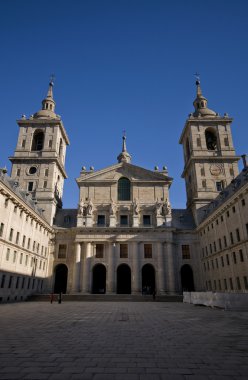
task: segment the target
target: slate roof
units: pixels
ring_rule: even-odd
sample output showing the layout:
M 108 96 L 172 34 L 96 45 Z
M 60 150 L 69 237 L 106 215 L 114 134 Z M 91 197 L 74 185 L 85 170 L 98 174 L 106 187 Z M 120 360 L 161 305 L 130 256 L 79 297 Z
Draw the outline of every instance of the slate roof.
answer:
M 176 228 L 177 229 L 187 229 L 192 230 L 196 228 L 196 227 L 193 216 L 191 210 L 185 209 L 172 209 L 172 227 Z
M 3 172 L 3 169 L 0 169 L 0 181 L 14 193 L 40 216 L 44 219 L 42 211 L 42 209 L 38 207 L 35 200 L 31 198 L 30 194 L 20 188 L 19 187 L 19 183 L 15 180 L 11 179 L 8 175 Z
M 247 167 L 243 169 L 239 175 L 234 179 L 231 182 L 224 190 L 220 192 L 218 196 L 212 202 L 206 206 L 202 207 L 200 210 L 200 223 L 201 223 L 208 217 L 213 213 L 220 207 L 238 191 L 244 186 L 247 185 L 248 181 L 248 165 Z
M 58 209 L 56 213 L 56 214 L 54 222 L 54 226 L 59 227 L 65 228 L 69 228 L 76 227 L 77 223 L 77 209 Z

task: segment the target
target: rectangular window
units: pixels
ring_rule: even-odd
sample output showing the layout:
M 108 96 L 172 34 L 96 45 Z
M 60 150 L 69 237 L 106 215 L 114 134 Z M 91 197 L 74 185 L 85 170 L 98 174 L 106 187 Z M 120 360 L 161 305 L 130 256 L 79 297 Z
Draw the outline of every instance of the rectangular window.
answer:
M 45 170 L 45 176 L 48 177 L 48 176 L 49 171 L 47 167 Z
M 212 269 L 214 269 L 214 263 L 212 259 L 211 261 Z
M 245 289 L 248 290 L 248 280 L 247 276 L 245 276 L 243 277 Z
M 218 268 L 218 258 L 215 259 L 216 263 L 216 268 Z
M 26 246 L 25 245 L 26 237 L 25 235 L 23 236 L 22 247 Z
M 224 137 L 224 144 L 225 146 L 229 146 L 229 144 L 228 137 Z
M 28 189 L 26 190 L 30 191 L 33 191 L 33 188 L 34 182 L 28 182 Z
M 219 279 L 218 282 L 219 290 L 221 290 L 221 281 Z
M 214 243 L 214 252 L 216 252 L 216 243 L 214 241 L 213 245 Z
M 225 235 L 224 238 L 224 246 L 227 247 L 227 240 Z
M 3 274 L 1 280 L 1 288 L 4 288 L 5 284 L 6 275 Z
M 20 256 L 20 264 L 22 264 L 23 258 L 23 253 L 21 251 Z
M 52 148 L 52 140 L 50 138 L 49 143 L 49 148 Z
M 20 168 L 18 168 L 16 172 L 16 176 L 19 177 L 20 175 Z
M 242 206 L 245 206 L 246 203 L 244 198 L 243 200 L 242 198 L 241 202 Z
M 25 260 L 25 266 L 29 265 L 28 264 L 28 255 L 26 255 Z
M 13 235 L 13 229 L 12 228 L 10 229 L 9 240 L 12 241 Z
M 30 249 L 30 238 L 28 238 L 27 250 L 28 249 Z
M 206 179 L 202 180 L 202 187 L 205 188 L 206 188 L 206 180 L 204 180 Z
M 22 290 L 24 287 L 25 281 L 25 277 L 23 277 L 22 282 Z
M 16 261 L 17 256 L 17 252 L 15 251 L 14 250 L 13 259 L 13 263 L 17 262 Z
M 22 148 L 25 148 L 26 142 L 26 140 L 24 138 L 22 141 Z
M 16 244 L 19 244 L 19 232 L 17 232 L 16 237 Z
M 120 244 L 120 258 L 128 258 L 128 244 Z
M 204 265 L 204 270 L 206 273 L 206 264 L 204 263 L 203 267 Z
M 0 228 L 0 237 L 4 236 L 3 235 L 4 229 L 4 223 L 1 223 Z
M 236 277 L 236 282 L 238 291 L 239 290 L 241 290 L 241 285 L 239 277 Z
M 222 256 L 221 257 L 221 262 L 223 268 L 224 266 L 224 260 Z
M 236 236 L 238 243 L 240 240 L 240 235 L 238 227 L 236 230 Z
M 47 181 L 44 181 L 44 182 L 43 186 L 45 190 L 47 187 Z
M 229 256 L 230 255 L 226 254 L 226 261 L 227 265 L 230 265 Z
M 148 226 L 146 225 L 151 225 L 151 216 L 149 215 L 143 215 L 143 225 Z
M 226 213 L 226 214 L 229 219 L 230 214 L 228 210 Z
M 232 278 L 229 278 L 230 288 L 232 291 L 233 289 L 233 283 Z
M 189 245 L 182 245 L 182 258 L 185 259 L 190 259 L 190 249 Z
M 244 262 L 244 259 L 242 249 L 239 250 L 240 260 L 242 262 Z
M 230 238 L 231 244 L 234 244 L 233 235 L 231 231 L 230 233 Z
M 29 276 L 28 281 L 27 289 L 31 288 L 30 287 L 30 282 L 31 280 Z
M 98 258 L 103 258 L 104 250 L 104 244 L 96 244 L 96 250 L 95 257 Z
M 152 244 L 144 244 L 144 258 L 147 259 L 152 258 Z
M 233 206 L 232 209 L 233 213 L 237 212 L 236 211 L 235 206 Z
M 97 220 L 97 225 L 100 226 L 105 226 L 105 215 L 98 215 Z
M 216 184 L 216 190 L 219 192 L 223 190 L 223 185 L 222 181 L 217 181 Z
M 234 264 L 238 263 L 237 262 L 236 257 L 236 253 L 234 252 L 232 252 L 232 255 Z
M 11 288 L 12 284 L 13 276 L 11 276 L 10 275 L 9 280 L 8 288 Z
M 18 276 L 16 280 L 16 290 L 19 286 L 20 277 Z
M 212 244 L 210 242 L 210 252 L 212 255 Z
M 58 258 L 62 259 L 66 258 L 66 250 L 67 246 L 64 244 L 59 244 L 58 254 Z
M 216 280 L 214 280 L 214 290 L 216 290 Z
M 226 291 L 227 289 L 227 281 L 228 280 L 224 279 L 224 285 Z
M 201 168 L 200 173 L 201 171 L 201 176 L 205 176 L 205 169 L 203 168 Z
M 126 215 L 120 215 L 120 225 L 123 226 L 127 226 L 128 224 L 128 216 Z
M 197 147 L 201 147 L 201 140 L 199 136 L 196 140 L 197 144 Z
M 10 250 L 11 249 L 7 248 L 6 255 L 6 261 L 9 261 L 10 255 Z
M 218 239 L 219 245 L 219 249 L 222 250 L 222 243 L 220 238 Z

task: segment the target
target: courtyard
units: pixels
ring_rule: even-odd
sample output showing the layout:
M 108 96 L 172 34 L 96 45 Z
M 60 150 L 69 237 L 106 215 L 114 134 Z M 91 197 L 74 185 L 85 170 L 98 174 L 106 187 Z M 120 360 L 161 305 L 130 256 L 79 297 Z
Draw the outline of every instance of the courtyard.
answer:
M 61 304 L 45 302 L 30 302 L 26 303 L 4 304 L 0 306 L 0 379 L 31 379 L 68 380 L 72 379 L 93 380 L 141 380 L 226 379 L 248 379 L 248 313 L 244 312 L 220 310 L 180 303 L 144 302 L 65 302 Z

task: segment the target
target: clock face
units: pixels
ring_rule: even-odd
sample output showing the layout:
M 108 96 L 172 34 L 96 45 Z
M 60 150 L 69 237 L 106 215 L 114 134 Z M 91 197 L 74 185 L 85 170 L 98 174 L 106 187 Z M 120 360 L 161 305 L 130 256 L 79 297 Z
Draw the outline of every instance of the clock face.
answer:
M 222 165 L 220 164 L 212 164 L 210 167 L 210 171 L 212 175 L 217 176 L 221 174 L 223 170 Z

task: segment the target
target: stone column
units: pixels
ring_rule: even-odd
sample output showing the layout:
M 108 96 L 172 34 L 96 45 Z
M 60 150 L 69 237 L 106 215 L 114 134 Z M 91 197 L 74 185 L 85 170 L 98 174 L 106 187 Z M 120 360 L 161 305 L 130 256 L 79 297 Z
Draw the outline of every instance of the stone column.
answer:
M 167 272 L 166 270 L 167 278 L 167 288 L 168 292 L 173 294 L 176 291 L 175 286 L 175 276 L 174 265 L 173 250 L 173 246 L 171 242 L 167 242 L 166 245 L 166 262 Z
M 115 243 L 110 243 L 108 246 L 108 268 L 107 287 L 107 292 L 110 293 L 114 293 L 115 291 L 115 261 L 116 247 Z
M 132 273 L 132 294 L 137 294 L 141 292 L 140 277 L 140 268 L 139 249 L 139 243 L 137 242 L 132 242 L 132 253 L 131 251 L 132 257 L 132 266 L 133 264 Z
M 160 241 L 156 244 L 157 248 L 157 279 L 156 284 L 157 282 L 157 293 L 160 294 L 164 294 L 165 290 L 165 278 L 164 259 L 163 245 Z
M 80 282 L 81 262 L 81 244 L 79 243 L 75 243 L 75 248 L 74 246 L 75 254 L 75 260 L 74 277 L 74 287 L 73 287 L 75 292 L 80 292 L 80 287 L 81 289 Z
M 92 245 L 89 241 L 87 244 L 86 242 L 86 249 L 84 262 L 83 275 L 83 293 L 89 293 L 90 291 L 90 279 L 91 261 L 92 249 Z

